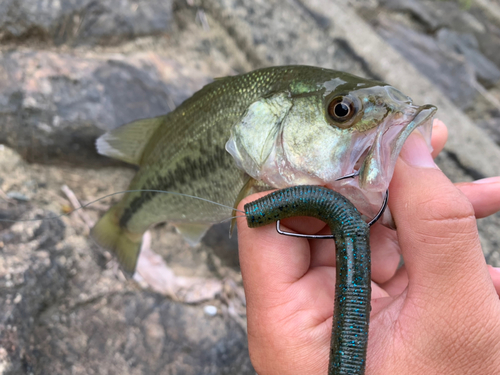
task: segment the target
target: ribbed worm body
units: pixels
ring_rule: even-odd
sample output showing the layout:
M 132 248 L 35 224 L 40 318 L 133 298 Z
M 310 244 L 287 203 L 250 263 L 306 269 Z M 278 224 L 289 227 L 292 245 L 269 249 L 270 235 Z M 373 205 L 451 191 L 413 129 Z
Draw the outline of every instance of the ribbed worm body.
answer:
M 355 207 L 342 195 L 327 188 L 316 186 L 297 186 L 279 190 L 244 206 L 248 225 L 252 228 L 263 226 L 292 216 L 310 216 L 315 217 L 327 223 L 335 237 L 336 251 L 336 278 L 335 301 L 328 375 L 348 374 L 353 375 L 362 375 L 365 371 L 370 309 L 371 288 L 370 283 L 371 277 L 369 235 L 369 228 Z

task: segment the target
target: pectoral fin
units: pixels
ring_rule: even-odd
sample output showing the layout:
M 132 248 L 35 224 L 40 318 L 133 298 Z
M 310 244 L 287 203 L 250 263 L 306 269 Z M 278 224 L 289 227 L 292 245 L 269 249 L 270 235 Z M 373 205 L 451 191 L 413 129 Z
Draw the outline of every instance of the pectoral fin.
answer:
M 96 146 L 98 153 L 133 164 L 140 165 L 143 153 L 150 139 L 159 126 L 165 122 L 165 115 L 159 117 L 140 120 L 126 124 L 106 133 L 97 139 Z
M 200 242 L 202 238 L 211 226 L 211 224 L 199 223 L 172 223 L 178 231 L 191 246 L 195 246 Z

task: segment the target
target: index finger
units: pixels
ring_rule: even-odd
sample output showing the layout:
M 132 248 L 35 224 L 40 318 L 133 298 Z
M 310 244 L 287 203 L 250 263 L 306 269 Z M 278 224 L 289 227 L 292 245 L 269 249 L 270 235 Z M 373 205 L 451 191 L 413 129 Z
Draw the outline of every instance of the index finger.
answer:
M 492 284 L 489 276 L 479 240 L 473 206 L 465 196 L 435 165 L 423 139 L 417 135 L 413 135 L 407 140 L 397 164 L 391 186 L 391 199 L 390 204 L 398 229 L 398 236 L 409 277 L 409 293 L 417 293 L 420 297 L 446 303 L 468 296 L 484 296 L 484 292 L 493 292 Z
M 307 239 L 279 235 L 274 226 L 270 225 L 257 228 L 249 228 L 246 221 L 246 217 L 239 217 L 237 222 L 238 226 L 238 237 L 240 257 L 240 266 L 247 285 L 255 283 L 259 285 L 259 289 L 266 288 L 266 285 L 271 286 L 276 291 L 282 290 L 299 279 L 308 271 L 310 262 L 310 247 Z M 262 192 L 246 197 L 240 204 L 238 208 L 242 210 L 245 204 L 268 194 L 270 192 Z

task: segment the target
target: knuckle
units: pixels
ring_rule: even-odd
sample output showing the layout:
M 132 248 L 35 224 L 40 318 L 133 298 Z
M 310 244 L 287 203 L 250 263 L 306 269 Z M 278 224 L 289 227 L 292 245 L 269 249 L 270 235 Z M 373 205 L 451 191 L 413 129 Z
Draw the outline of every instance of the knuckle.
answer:
M 448 222 L 446 221 L 468 220 L 472 217 L 474 217 L 474 210 L 470 201 L 458 190 L 451 191 L 447 189 L 449 191 L 442 191 L 429 195 L 429 199 L 423 201 L 416 207 L 419 218 L 433 222 Z
M 477 225 L 474 210 L 472 205 L 466 197 L 458 190 L 444 189 L 440 191 L 435 191 L 425 195 L 429 198 L 417 202 L 410 208 L 411 222 L 411 235 L 414 241 L 423 245 L 429 246 L 433 245 L 434 256 L 446 255 L 457 256 L 460 251 L 467 251 L 476 244 L 478 240 Z M 455 248 L 453 254 L 447 251 L 443 251 L 443 244 L 448 250 L 451 246 Z

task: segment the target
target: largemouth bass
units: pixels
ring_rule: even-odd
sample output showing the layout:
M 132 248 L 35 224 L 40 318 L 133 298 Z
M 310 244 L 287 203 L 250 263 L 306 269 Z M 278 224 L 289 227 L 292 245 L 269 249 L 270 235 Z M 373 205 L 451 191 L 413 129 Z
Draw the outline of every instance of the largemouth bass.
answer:
M 129 190 L 164 190 L 180 192 L 234 207 L 246 196 L 256 191 L 304 184 L 323 185 L 340 192 L 348 198 L 368 217 L 377 212 L 392 175 L 397 157 L 405 140 L 414 129 L 425 124 L 422 132 L 430 145 L 431 120 L 436 108 L 430 105 L 414 106 L 410 98 L 388 84 L 332 70 L 306 66 L 285 66 L 266 68 L 236 76 L 217 79 L 204 87 L 166 116 L 132 122 L 107 133 L 97 140 L 97 152 L 140 166 L 130 185 Z M 152 224 L 169 221 L 192 243 L 197 243 L 211 225 L 232 216 L 232 209 L 181 196 L 137 191 L 126 194 L 120 202 L 108 211 L 92 230 L 91 234 L 100 245 L 114 252 L 126 273 L 134 273 L 143 234 Z M 360 176 L 352 180 L 335 180 L 357 170 Z M 390 215 L 385 215 L 385 223 L 390 226 Z

